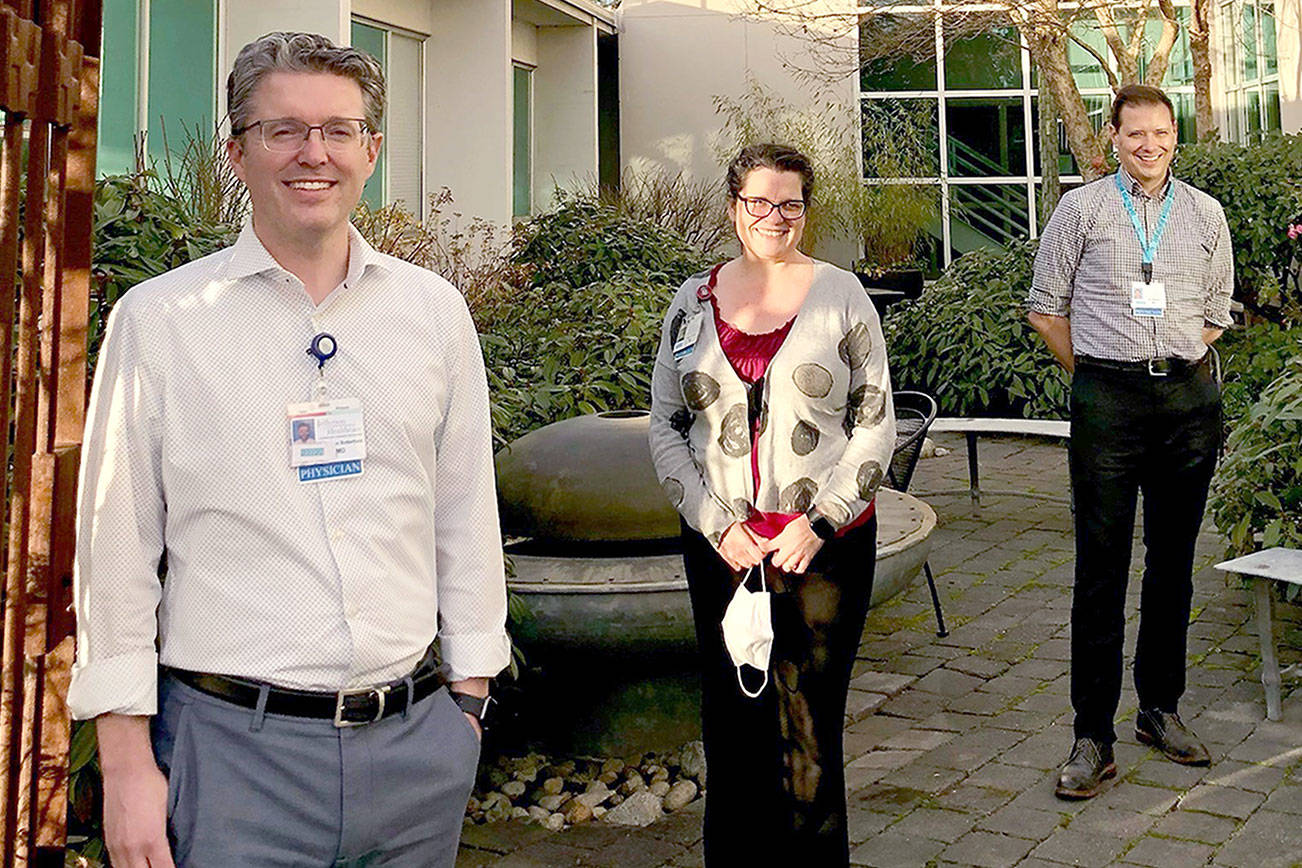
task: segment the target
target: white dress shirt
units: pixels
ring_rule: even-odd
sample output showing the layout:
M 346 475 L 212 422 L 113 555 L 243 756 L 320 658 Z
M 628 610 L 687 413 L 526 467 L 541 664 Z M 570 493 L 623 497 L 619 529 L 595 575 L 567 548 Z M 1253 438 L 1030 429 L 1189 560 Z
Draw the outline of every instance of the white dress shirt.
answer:
M 78 648 L 68 700 L 73 716 L 156 713 L 157 665 L 264 680 L 282 686 L 329 690 L 382 683 L 408 674 L 437 634 L 453 679 L 495 675 L 509 662 L 504 579 L 492 463 L 487 385 L 477 336 L 462 296 L 445 279 L 398 259 L 375 252 L 351 226 L 348 276 L 320 305 L 314 305 L 300 280 L 279 266 L 247 225 L 235 245 L 139 285 L 124 296 L 111 315 L 91 397 L 81 468 L 75 597 Z M 339 349 L 322 371 L 329 398 L 356 398 L 362 402 L 367 450 L 361 476 L 302 484 L 289 464 L 288 405 L 313 400 L 320 375 L 307 346 L 320 331 L 335 336 Z M 166 579 L 156 577 L 166 550 Z

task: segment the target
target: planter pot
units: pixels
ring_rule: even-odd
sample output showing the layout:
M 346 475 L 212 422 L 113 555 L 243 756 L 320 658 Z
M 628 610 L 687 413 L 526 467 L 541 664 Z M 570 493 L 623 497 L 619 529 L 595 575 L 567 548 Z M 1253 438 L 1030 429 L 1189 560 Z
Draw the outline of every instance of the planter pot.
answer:
M 901 292 L 905 298 L 916 299 L 921 295 L 924 285 L 924 277 L 921 269 L 913 268 L 903 268 L 872 275 L 860 272 L 855 273 L 865 288 Z

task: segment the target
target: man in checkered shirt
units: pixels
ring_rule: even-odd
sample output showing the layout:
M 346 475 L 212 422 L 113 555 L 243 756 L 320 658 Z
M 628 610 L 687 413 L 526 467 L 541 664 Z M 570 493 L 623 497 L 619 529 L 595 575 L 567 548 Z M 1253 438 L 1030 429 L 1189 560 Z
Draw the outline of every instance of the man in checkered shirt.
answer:
M 1114 718 L 1120 699 L 1125 600 L 1138 491 L 1143 491 L 1145 558 L 1134 674 L 1139 703 L 1135 735 L 1180 764 L 1207 765 L 1209 752 L 1177 714 L 1185 683 L 1186 635 L 1191 603 L 1194 547 L 1219 446 L 1220 394 L 1209 363 L 1209 347 L 1228 325 L 1233 273 L 1231 242 L 1223 211 L 1217 200 L 1172 177 L 1169 170 L 1177 143 L 1172 101 L 1159 89 L 1131 84 L 1119 90 L 1112 109 L 1111 133 L 1120 171 L 1066 194 L 1043 231 L 1028 302 L 1030 322 L 1072 378 L 1070 468 L 1075 501 L 1076 565 L 1071 625 L 1074 746 L 1061 771 L 1055 794 L 1066 799 L 1092 798 L 1116 772 L 1113 754 Z

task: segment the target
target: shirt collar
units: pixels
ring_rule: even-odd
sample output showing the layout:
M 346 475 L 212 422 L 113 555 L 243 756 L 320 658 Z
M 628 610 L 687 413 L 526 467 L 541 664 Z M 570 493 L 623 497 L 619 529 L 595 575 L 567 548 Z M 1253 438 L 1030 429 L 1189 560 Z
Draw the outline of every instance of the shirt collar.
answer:
M 265 248 L 257 236 L 250 219 L 245 221 L 237 240 L 231 248 L 231 256 L 226 265 L 226 277 L 236 280 L 270 271 L 286 271 Z M 348 226 L 349 250 L 349 266 L 343 283 L 352 284 L 369 268 L 373 266 L 387 271 L 388 267 L 383 256 L 376 251 L 350 222 Z
M 1124 168 L 1119 166 L 1117 173 L 1126 190 L 1135 196 L 1141 196 L 1161 202 L 1170 190 L 1174 179 L 1172 172 L 1168 169 L 1166 180 L 1156 193 L 1151 196 L 1144 191 L 1142 184 L 1131 176 Z

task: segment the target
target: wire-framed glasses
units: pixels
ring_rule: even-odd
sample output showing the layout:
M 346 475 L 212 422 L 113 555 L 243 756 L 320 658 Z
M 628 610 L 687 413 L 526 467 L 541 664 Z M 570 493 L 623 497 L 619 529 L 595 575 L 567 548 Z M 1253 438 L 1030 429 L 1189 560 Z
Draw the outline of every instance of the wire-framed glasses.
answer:
M 776 208 L 783 219 L 794 220 L 801 218 L 806 212 L 806 202 L 798 199 L 788 200 L 778 203 L 773 202 L 761 197 L 742 197 L 737 197 L 742 203 L 746 211 L 750 216 L 761 219 L 767 217 Z
M 312 125 L 295 118 L 279 118 L 257 121 L 232 131 L 233 135 L 241 135 L 257 126 L 264 147 L 269 151 L 286 153 L 298 151 L 306 144 L 313 130 L 320 130 L 327 150 L 342 151 L 360 147 L 365 143 L 370 131 L 366 120 L 361 118 L 332 118 L 321 124 Z

